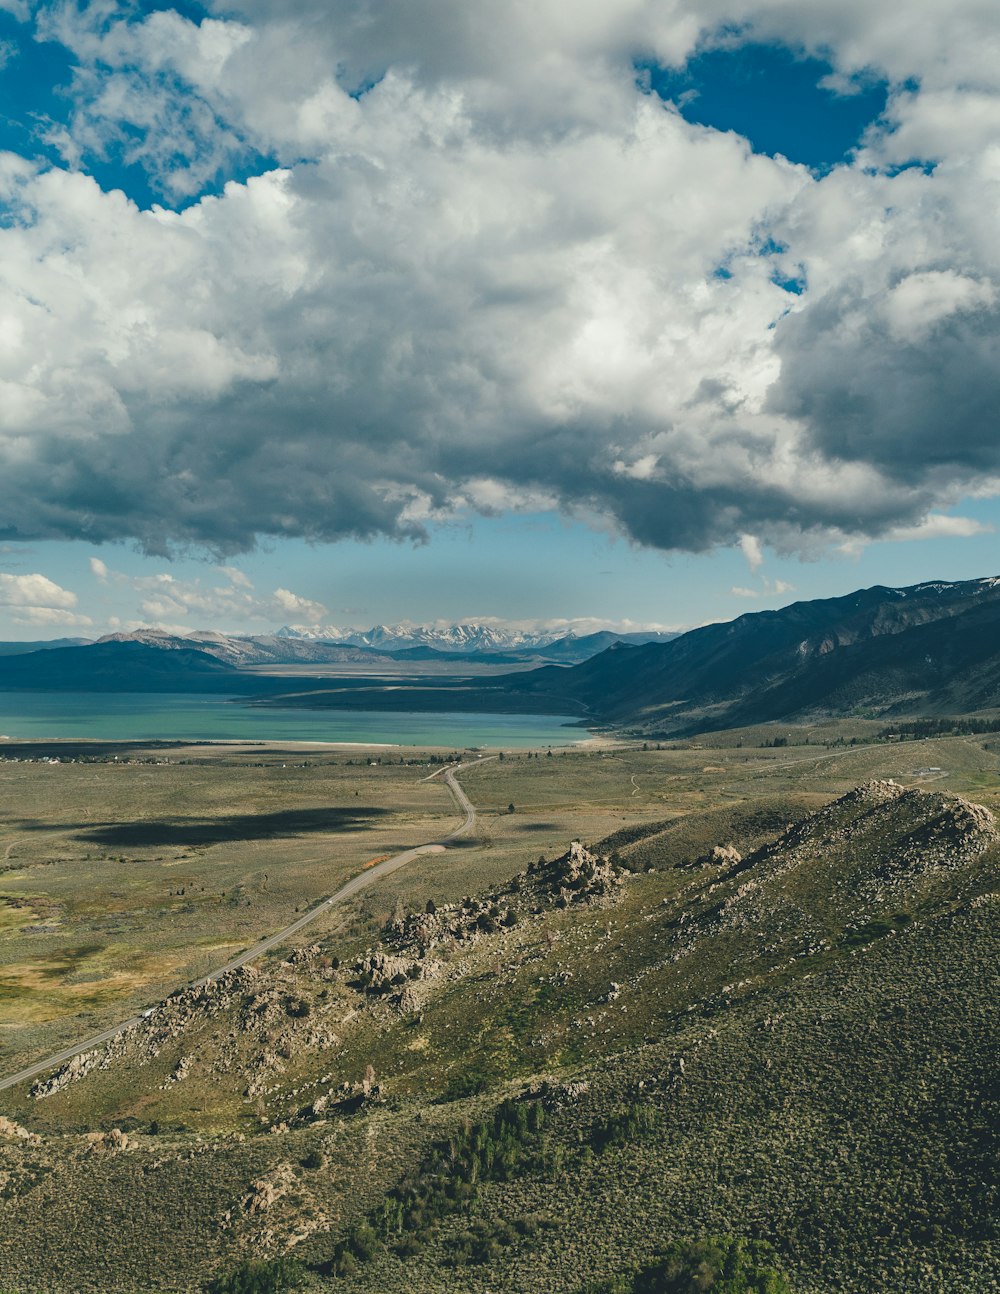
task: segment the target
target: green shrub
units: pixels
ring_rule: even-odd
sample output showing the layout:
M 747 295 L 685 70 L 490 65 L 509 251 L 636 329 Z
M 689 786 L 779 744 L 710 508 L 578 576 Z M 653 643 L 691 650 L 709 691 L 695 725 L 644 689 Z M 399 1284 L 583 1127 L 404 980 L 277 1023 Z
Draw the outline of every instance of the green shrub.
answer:
M 611 1148 L 623 1146 L 639 1139 L 656 1129 L 655 1111 L 648 1105 L 639 1101 L 634 1101 L 628 1106 L 613 1112 L 593 1125 L 590 1134 L 590 1146 L 599 1153 Z
M 368 1215 L 339 1241 L 325 1270 L 336 1276 L 353 1275 L 361 1264 L 369 1261 L 387 1246 L 404 1259 L 418 1251 L 440 1221 L 467 1208 L 476 1199 L 480 1182 L 502 1182 L 543 1162 L 545 1113 L 539 1101 L 505 1101 L 484 1122 L 464 1125 L 445 1141 L 435 1143 L 419 1166 L 405 1176 Z M 532 1235 L 538 1224 L 536 1219 L 526 1218 L 523 1231 L 519 1226 L 475 1224 L 451 1245 L 450 1261 L 455 1265 L 486 1262 L 498 1257 L 505 1247 Z
M 791 1288 L 785 1277 L 774 1264 L 774 1251 L 768 1243 L 733 1237 L 718 1236 L 700 1240 L 673 1242 L 662 1256 L 633 1274 L 620 1274 L 596 1285 L 587 1286 L 583 1294 L 722 1294 L 791 1294 Z
M 304 1278 L 303 1270 L 297 1262 L 281 1257 L 273 1260 L 246 1260 L 227 1275 L 216 1278 L 207 1286 L 208 1294 L 280 1294 L 300 1287 Z

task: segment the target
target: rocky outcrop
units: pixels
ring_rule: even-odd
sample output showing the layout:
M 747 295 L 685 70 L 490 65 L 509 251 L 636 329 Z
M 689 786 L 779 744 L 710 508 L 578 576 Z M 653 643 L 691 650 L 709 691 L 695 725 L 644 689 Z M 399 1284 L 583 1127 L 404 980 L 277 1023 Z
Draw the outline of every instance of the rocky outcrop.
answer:
M 4 1116 L 0 1116 L 0 1139 L 36 1144 L 42 1139 L 36 1134 Z
M 611 859 L 594 854 L 578 841 L 574 841 L 567 852 L 551 862 L 542 859 L 528 868 L 525 878 L 527 883 L 539 896 L 564 907 L 570 904 L 587 903 L 606 898 L 616 893 L 631 872 Z
M 442 944 L 466 944 L 514 924 L 518 919 L 510 893 L 499 893 L 479 899 L 466 896 L 461 902 L 439 906 L 430 902 L 424 912 L 409 915 L 391 922 L 385 927 L 386 942 L 400 951 L 407 951 L 421 958 L 431 949 Z
M 373 950 L 358 960 L 354 968 L 360 985 L 376 993 L 385 993 L 402 988 L 412 981 L 432 978 L 440 968 L 440 962 L 422 957 L 415 958 L 387 953 L 380 950 Z
M 73 1082 L 85 1076 L 99 1066 L 103 1058 L 102 1052 L 94 1051 L 77 1055 L 48 1078 L 37 1080 L 30 1089 L 30 1095 L 35 1099 L 42 1099 L 62 1091 Z
M 243 1211 L 250 1216 L 256 1216 L 270 1209 L 288 1190 L 295 1177 L 293 1169 L 287 1164 L 280 1164 L 271 1175 L 252 1182 L 249 1192 L 243 1197 L 241 1204 Z
M 128 1135 L 116 1127 L 107 1132 L 92 1132 L 86 1135 L 90 1151 L 95 1154 L 106 1155 L 114 1155 L 128 1150 L 133 1147 Z
M 701 865 L 726 867 L 738 865 L 742 862 L 743 855 L 732 845 L 715 845 L 708 852 L 697 859 L 697 864 Z

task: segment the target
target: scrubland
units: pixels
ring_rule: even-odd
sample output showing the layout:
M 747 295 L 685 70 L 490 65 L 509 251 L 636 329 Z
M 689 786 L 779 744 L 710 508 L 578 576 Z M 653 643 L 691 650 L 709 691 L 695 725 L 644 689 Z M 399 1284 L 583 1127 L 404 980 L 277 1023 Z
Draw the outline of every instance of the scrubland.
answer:
M 203 1290 L 249 1260 L 296 1259 L 307 1289 L 370 1292 L 631 1290 L 635 1272 L 677 1242 L 725 1235 L 766 1242 L 794 1291 L 997 1289 L 997 885 L 1000 760 L 976 736 L 865 746 L 866 734 L 782 728 L 649 749 L 624 744 L 485 761 L 459 775 L 480 814 L 475 841 L 415 861 L 262 962 L 210 987 L 169 996 L 148 1020 L 68 1073 L 2 1094 L 0 1134 L 0 1283 L 20 1292 Z M 0 764 L 4 814 L 0 878 L 5 1072 L 78 1031 L 168 993 L 380 855 L 443 834 L 455 811 L 427 765 L 366 762 L 368 755 L 190 751 L 163 766 Z

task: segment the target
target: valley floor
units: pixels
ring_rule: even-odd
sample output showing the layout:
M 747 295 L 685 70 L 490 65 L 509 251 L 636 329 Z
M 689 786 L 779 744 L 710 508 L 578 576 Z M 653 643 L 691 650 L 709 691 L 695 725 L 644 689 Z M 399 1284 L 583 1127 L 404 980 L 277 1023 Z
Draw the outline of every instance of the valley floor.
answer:
M 723 1235 L 773 1245 L 773 1262 L 796 1291 L 998 1289 L 996 897 L 1000 763 L 990 737 L 898 743 L 842 745 L 844 729 L 782 730 L 788 746 L 760 746 L 779 731 L 739 733 L 662 749 L 627 745 L 554 754 L 512 752 L 459 775 L 481 814 L 470 846 L 419 857 L 286 946 L 213 986 L 166 995 L 391 851 L 444 834 L 458 819 L 428 753 L 409 764 L 371 754 L 197 750 L 58 764 L 0 762 L 0 982 L 4 1073 L 105 1021 L 160 1001 L 151 1017 L 68 1072 L 3 1094 L 0 1107 L 0 1286 L 19 1292 L 204 1290 L 248 1259 L 296 1258 L 308 1288 L 346 1291 L 631 1291 L 636 1270 L 676 1243 Z

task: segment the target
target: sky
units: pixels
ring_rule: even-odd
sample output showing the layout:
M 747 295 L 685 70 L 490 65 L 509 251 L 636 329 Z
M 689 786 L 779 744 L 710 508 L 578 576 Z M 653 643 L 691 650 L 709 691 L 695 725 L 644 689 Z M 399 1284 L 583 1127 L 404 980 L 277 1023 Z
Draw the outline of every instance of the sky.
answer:
M 160 3 L 0 1 L 0 639 L 88 636 L 145 625 L 251 633 L 302 625 L 491 620 L 572 628 L 682 627 L 864 586 L 997 575 L 1000 514 L 1000 14 L 992 0 L 622 0 L 306 0 Z

